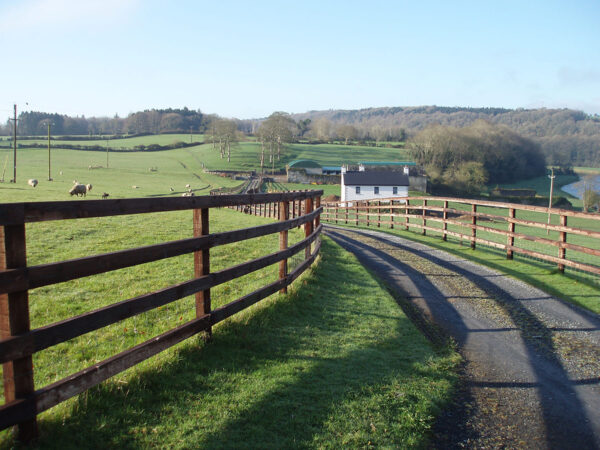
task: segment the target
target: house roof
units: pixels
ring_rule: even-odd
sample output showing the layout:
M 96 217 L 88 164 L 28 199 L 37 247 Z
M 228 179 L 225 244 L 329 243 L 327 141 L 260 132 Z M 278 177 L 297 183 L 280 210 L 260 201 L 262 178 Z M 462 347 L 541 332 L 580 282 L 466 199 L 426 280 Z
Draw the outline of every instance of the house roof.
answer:
M 409 180 L 408 176 L 401 172 L 385 171 L 349 171 L 342 175 L 344 178 L 344 184 L 354 186 L 409 186 Z
M 341 171 L 341 166 L 324 166 L 322 167 L 323 171 Z

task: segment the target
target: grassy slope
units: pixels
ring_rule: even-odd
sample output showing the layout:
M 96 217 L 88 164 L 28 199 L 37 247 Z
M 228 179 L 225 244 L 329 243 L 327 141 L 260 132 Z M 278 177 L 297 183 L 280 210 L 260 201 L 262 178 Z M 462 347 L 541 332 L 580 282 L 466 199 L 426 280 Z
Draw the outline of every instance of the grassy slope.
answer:
M 374 444 L 424 445 L 426 433 L 438 406 L 448 399 L 454 379 L 452 368 L 458 359 L 455 354 L 436 354 L 386 292 L 355 260 L 325 239 L 321 265 L 293 287 L 291 296 L 275 296 L 216 329 L 214 343 L 205 347 L 197 338 L 182 344 L 41 415 L 42 447 L 139 446 L 191 447 L 241 446 L 364 446 Z M 184 149 L 165 152 L 112 155 L 110 169 L 87 170 L 94 153 L 60 150 L 55 151 L 56 182 L 45 182 L 44 150 L 32 150 L 19 152 L 19 184 L 0 183 L 0 202 L 67 199 L 72 177 L 95 185 L 89 197 L 97 198 L 104 189 L 114 197 L 167 195 L 169 185 L 196 184 L 194 173 L 201 175 L 198 185 L 228 181 L 201 173 L 197 156 Z M 38 264 L 192 236 L 191 211 L 28 224 L 28 263 Z M 192 255 L 187 255 L 29 291 L 32 327 L 38 327 L 190 278 L 193 273 Z M 195 301 L 190 297 L 37 353 L 34 357 L 35 384 L 39 388 L 193 318 Z M 211 249 L 213 271 L 274 251 L 279 247 L 276 235 Z M 215 308 L 276 279 L 278 268 L 273 266 L 211 290 Z M 211 228 L 213 232 L 265 223 L 270 219 L 247 216 L 228 210 L 211 210 Z M 28 177 L 37 177 L 41 183 L 35 190 L 25 184 Z M 303 237 L 302 229 L 290 232 L 290 245 Z M 1 446 L 12 445 L 8 431 L 0 433 Z M 147 172 L 149 166 L 159 166 L 156 173 Z M 131 191 L 133 183 L 142 187 Z
M 109 153 L 109 168 L 88 170 L 89 165 L 106 165 L 106 153 L 57 149 L 52 151 L 52 172 L 53 182 L 48 182 L 47 151 L 43 149 L 25 149 L 19 151 L 18 160 L 17 184 L 0 183 L 0 202 L 47 200 L 69 200 L 68 192 L 74 179 L 86 184 L 90 183 L 94 186 L 87 198 L 99 199 L 103 192 L 108 192 L 111 198 L 136 197 L 154 197 L 172 195 L 179 195 L 186 190 L 185 185 L 189 183 L 198 195 L 208 194 L 211 188 L 239 185 L 238 181 L 203 173 L 201 163 L 194 152 L 189 149 L 181 149 L 157 152 Z M 28 186 L 26 181 L 31 178 L 37 178 L 40 184 L 34 189 Z M 12 178 L 12 156 L 4 180 Z M 158 167 L 158 172 L 149 172 L 150 167 Z M 131 189 L 135 184 L 140 189 Z M 172 186 L 175 192 L 169 191 Z
M 215 329 L 213 342 L 207 346 L 197 339 L 192 339 L 68 402 L 42 415 L 40 447 L 57 448 L 155 446 L 165 447 L 240 448 L 341 447 L 388 446 L 423 447 L 435 414 L 449 399 L 455 379 L 453 371 L 459 357 L 453 352 L 437 353 L 404 315 L 394 300 L 353 257 L 325 238 L 322 258 L 317 267 L 295 284 L 288 296 L 274 296 Z M 66 348 L 58 359 L 77 359 L 80 353 Z M 44 364 L 36 361 L 37 371 L 43 370 Z M 6 431 L 4 445 L 10 445 Z

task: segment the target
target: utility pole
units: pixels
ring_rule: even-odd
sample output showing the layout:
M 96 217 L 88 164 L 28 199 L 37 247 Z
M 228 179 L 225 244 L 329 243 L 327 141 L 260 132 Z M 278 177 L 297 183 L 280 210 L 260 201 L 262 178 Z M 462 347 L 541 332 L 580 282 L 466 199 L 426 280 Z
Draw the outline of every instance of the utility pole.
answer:
M 549 175 L 550 181 L 551 179 L 550 192 L 549 202 L 548 221 L 548 225 L 550 225 L 550 221 L 551 217 L 550 209 L 552 206 L 553 192 L 554 178 L 555 180 L 554 170 L 555 169 L 551 168 L 551 175 Z M 547 235 L 549 235 L 549 230 L 547 227 Z
M 52 123 L 48 122 L 47 121 L 48 133 L 48 181 L 52 181 L 51 172 L 51 127 Z
M 18 105 L 14 104 L 14 118 L 8 120 L 13 120 L 14 122 L 13 146 L 14 150 L 14 156 L 13 160 L 14 166 L 14 172 L 13 179 L 9 181 L 16 184 L 16 176 L 17 164 L 16 160 L 17 152 L 17 106 Z

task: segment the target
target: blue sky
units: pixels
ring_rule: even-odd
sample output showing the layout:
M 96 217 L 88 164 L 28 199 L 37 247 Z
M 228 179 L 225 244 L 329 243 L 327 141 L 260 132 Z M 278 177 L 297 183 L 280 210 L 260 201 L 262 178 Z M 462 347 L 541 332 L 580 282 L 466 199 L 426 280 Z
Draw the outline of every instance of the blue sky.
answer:
M 0 44 L 3 66 L 0 76 L 0 120 L 11 113 L 13 102 L 21 109 L 90 116 L 125 115 L 136 110 L 183 106 L 229 117 L 247 118 L 264 117 L 274 111 L 303 112 L 308 110 L 423 105 L 524 108 L 543 107 L 569 107 L 600 114 L 600 1 L 537 1 L 325 1 L 279 2 L 274 1 L 52 0 L 0 0 Z

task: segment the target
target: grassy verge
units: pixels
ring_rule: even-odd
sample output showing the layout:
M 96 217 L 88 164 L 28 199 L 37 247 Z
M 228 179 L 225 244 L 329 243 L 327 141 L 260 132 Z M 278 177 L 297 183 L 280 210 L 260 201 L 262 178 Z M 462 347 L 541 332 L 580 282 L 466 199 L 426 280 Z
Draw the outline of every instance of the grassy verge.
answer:
M 429 429 L 436 413 L 449 399 L 456 378 L 454 371 L 459 356 L 450 351 L 435 351 L 402 312 L 391 296 L 353 257 L 325 238 L 321 258 L 316 267 L 299 279 L 287 296 L 274 296 L 216 328 L 213 342 L 209 344 L 193 339 L 43 415 L 39 446 L 52 448 L 111 447 L 242 448 L 355 447 L 383 446 L 426 447 Z M 12 443 L 4 432 L 3 447 Z
M 449 237 L 447 242 L 442 241 L 439 236 L 424 236 L 419 233 L 397 229 L 378 228 L 350 225 L 343 225 L 355 228 L 373 229 L 392 234 L 430 246 L 473 261 L 504 273 L 541 289 L 550 294 L 596 313 L 600 313 L 600 286 L 595 278 L 583 273 L 571 272 L 567 269 L 567 273 L 561 274 L 553 264 L 523 258 L 516 254 L 513 260 L 507 260 L 504 252 L 493 248 L 478 246 L 476 250 L 472 250 L 467 242 L 462 243 Z

